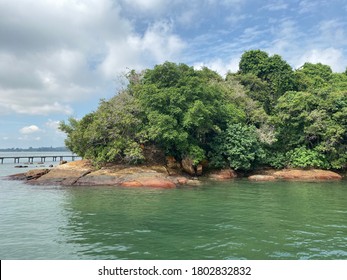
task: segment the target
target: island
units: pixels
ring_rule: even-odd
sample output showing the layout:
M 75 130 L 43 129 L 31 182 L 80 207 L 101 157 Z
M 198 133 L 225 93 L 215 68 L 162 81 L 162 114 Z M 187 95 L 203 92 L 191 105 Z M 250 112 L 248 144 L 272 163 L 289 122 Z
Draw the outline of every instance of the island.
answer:
M 247 177 L 254 181 L 269 181 L 283 179 L 316 180 L 341 179 L 341 174 L 345 174 L 347 165 L 347 73 L 334 73 L 328 65 L 305 63 L 298 69 L 293 69 L 279 54 L 272 55 L 260 50 L 249 50 L 242 55 L 237 73 L 229 73 L 224 77 L 206 67 L 199 69 L 183 64 L 168 62 L 140 72 L 133 70 L 126 74 L 127 86 L 109 100 L 101 100 L 97 110 L 86 115 L 81 119 L 70 118 L 60 123 L 60 128 L 67 136 L 65 143 L 67 148 L 85 160 L 59 166 L 53 169 L 25 175 L 26 180 L 37 183 L 57 183 L 65 185 L 103 185 L 175 187 L 179 185 L 197 184 L 197 178 L 224 179 Z

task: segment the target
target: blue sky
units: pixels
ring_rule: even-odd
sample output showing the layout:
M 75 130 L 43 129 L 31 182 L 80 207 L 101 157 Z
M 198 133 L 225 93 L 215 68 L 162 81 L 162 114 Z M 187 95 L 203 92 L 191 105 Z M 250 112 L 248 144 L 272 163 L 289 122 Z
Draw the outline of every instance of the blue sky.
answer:
M 229 71 L 237 72 L 240 56 L 245 50 L 261 49 L 271 54 L 279 54 L 294 68 L 298 68 L 305 62 L 319 62 L 330 65 L 335 72 L 343 72 L 347 65 L 347 2 L 343 0 L 267 0 L 263 1 L 247 0 L 59 0 L 0 0 L 0 148 L 23 147 L 60 146 L 64 144 L 64 134 L 57 130 L 58 122 L 71 116 L 79 118 L 96 109 L 101 98 L 110 98 L 123 86 L 122 75 L 131 69 L 141 70 L 166 61 L 186 63 L 197 68 L 207 66 L 224 75 Z

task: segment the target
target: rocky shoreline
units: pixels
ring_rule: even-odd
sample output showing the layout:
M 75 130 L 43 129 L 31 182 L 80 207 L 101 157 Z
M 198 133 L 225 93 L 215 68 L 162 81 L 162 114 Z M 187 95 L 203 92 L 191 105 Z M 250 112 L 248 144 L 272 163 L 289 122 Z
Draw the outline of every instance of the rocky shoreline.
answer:
M 199 185 L 206 180 L 224 181 L 239 177 L 237 173 L 231 169 L 226 169 L 212 172 L 199 178 L 186 174 L 179 169 L 175 169 L 162 165 L 139 166 L 109 165 L 97 170 L 88 160 L 80 160 L 59 165 L 50 169 L 34 169 L 27 172 L 8 176 L 6 179 L 13 180 L 22 180 L 29 184 L 38 185 L 86 186 L 111 186 L 134 187 L 171 188 L 175 188 L 181 186 L 194 186 Z M 250 180 L 257 182 L 282 180 L 311 181 L 341 180 L 342 176 L 332 171 L 315 169 L 306 170 L 296 169 L 286 169 L 282 170 L 263 170 L 246 177 Z

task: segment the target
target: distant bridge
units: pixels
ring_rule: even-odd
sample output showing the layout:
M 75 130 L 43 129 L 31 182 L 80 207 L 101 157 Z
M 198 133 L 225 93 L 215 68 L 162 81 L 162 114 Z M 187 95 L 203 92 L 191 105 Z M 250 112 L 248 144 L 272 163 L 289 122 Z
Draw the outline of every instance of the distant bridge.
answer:
M 51 158 L 53 162 L 54 161 L 57 161 L 59 158 L 59 161 L 63 161 L 65 157 L 66 158 L 70 158 L 73 162 L 76 158 L 81 158 L 80 156 L 74 155 L 66 155 L 60 156 L 62 155 L 57 156 L 51 155 L 53 156 L 48 156 L 44 155 L 46 156 L 0 156 L 0 160 L 1 164 L 3 164 L 5 159 L 13 159 L 14 161 L 14 163 L 19 163 L 21 159 L 27 159 L 29 164 L 34 162 L 34 159 L 40 159 L 40 162 L 43 163 L 45 162 L 47 158 Z

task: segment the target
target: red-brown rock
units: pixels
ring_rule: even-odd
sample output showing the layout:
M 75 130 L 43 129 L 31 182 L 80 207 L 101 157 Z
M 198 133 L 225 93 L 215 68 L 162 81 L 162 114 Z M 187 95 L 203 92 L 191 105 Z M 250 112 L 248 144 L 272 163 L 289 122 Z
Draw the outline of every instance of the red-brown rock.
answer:
M 121 186 L 126 187 L 141 187 L 143 186 L 140 182 L 136 181 L 130 181 L 128 182 L 124 182 L 120 184 Z
M 68 185 L 72 185 L 76 183 L 78 179 L 84 176 L 94 170 L 89 161 L 85 160 L 80 160 L 78 161 L 71 162 L 61 165 L 59 165 L 52 169 L 47 173 L 37 179 L 33 182 L 39 184 Z
M 187 184 L 188 180 L 186 177 L 178 177 L 174 179 L 176 180 L 178 184 L 183 185 Z
M 309 170 L 293 169 L 286 169 L 284 170 L 278 171 L 273 174 L 274 177 L 279 179 L 288 180 L 312 181 L 321 180 L 341 180 L 342 176 L 334 172 L 326 170 L 314 169 Z
M 253 175 L 247 178 L 252 181 L 273 181 L 277 179 L 273 176 L 269 175 Z
M 159 178 L 145 178 L 140 181 L 143 186 L 157 188 L 175 188 L 176 186 L 173 182 L 167 179 Z
M 235 171 L 231 169 L 223 169 L 223 170 L 212 172 L 209 176 L 210 179 L 219 180 L 227 180 L 232 179 L 237 177 L 237 175 Z

